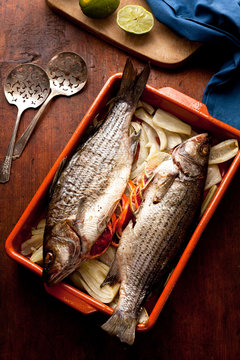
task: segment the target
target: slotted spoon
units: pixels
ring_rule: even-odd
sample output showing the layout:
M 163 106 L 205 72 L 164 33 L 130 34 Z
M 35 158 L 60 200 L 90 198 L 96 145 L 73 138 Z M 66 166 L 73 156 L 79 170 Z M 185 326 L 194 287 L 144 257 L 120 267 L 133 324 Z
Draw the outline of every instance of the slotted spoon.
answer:
M 17 106 L 18 110 L 17 116 L 12 135 L 8 147 L 7 152 L 0 169 L 0 183 L 5 183 L 9 180 L 14 146 L 17 132 L 22 113 L 28 108 L 35 108 L 41 105 L 45 100 L 49 94 L 50 86 L 48 77 L 46 73 L 42 68 L 34 64 L 28 63 L 17 66 L 9 73 L 4 84 L 4 91 L 7 101 L 11 104 Z
M 14 150 L 13 158 L 15 159 L 20 157 L 38 121 L 45 109 L 48 104 L 54 97 L 59 95 L 70 96 L 80 91 L 85 85 L 87 81 L 87 66 L 85 62 L 81 56 L 75 53 L 71 52 L 61 52 L 52 58 L 48 64 L 46 71 L 50 80 L 50 85 L 51 91 L 48 98 L 43 104 L 29 125 L 20 138 L 16 143 Z

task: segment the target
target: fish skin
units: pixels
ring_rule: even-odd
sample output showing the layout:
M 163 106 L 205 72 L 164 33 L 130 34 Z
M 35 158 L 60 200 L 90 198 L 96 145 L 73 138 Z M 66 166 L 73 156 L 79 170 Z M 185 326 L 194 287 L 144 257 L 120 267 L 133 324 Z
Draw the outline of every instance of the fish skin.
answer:
M 184 142 L 173 151 L 172 160 L 164 161 L 156 170 L 155 175 L 151 183 L 145 191 L 142 203 L 136 216 L 136 223 L 130 222 L 123 232 L 114 262 L 105 281 L 102 285 L 121 281 L 119 300 L 117 306 L 109 320 L 101 327 L 110 334 L 118 336 L 122 342 L 132 345 L 135 338 L 135 329 L 138 322 L 138 316 L 143 302 L 155 286 L 166 276 L 169 266 L 178 254 L 188 231 L 200 207 L 206 175 L 209 150 L 209 139 L 207 134 L 201 134 Z
M 49 286 L 58 283 L 76 269 L 104 230 L 112 215 L 118 202 L 125 190 L 130 175 L 134 154 L 132 150 L 137 140 L 136 136 L 130 137 L 128 133 L 131 120 L 136 108 L 139 99 L 145 87 L 150 71 L 148 64 L 138 76 L 129 58 L 125 66 L 119 91 L 113 106 L 102 125 L 93 136 L 89 138 L 73 156 L 62 172 L 54 187 L 48 207 L 43 247 L 43 279 Z

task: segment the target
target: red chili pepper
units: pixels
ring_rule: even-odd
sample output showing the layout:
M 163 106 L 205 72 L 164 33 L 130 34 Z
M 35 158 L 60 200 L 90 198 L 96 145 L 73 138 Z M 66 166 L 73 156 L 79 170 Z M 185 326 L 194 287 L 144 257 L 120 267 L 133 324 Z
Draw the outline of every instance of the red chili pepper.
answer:
M 117 224 L 119 219 L 117 217 L 115 213 L 112 215 L 111 223 L 112 229 L 112 234 L 114 234 L 116 229 Z
M 130 194 L 128 198 L 125 193 L 123 194 L 119 204 L 120 211 L 121 211 L 119 215 L 116 214 L 116 210 L 112 216 L 111 220 L 103 233 L 96 242 L 93 246 L 89 255 L 85 257 L 92 258 L 97 257 L 107 250 L 108 246 L 111 244 L 117 248 L 119 244 L 113 239 L 115 233 L 119 240 L 120 239 L 124 228 L 126 227 L 130 220 L 134 218 L 134 213 L 139 207 L 141 203 L 142 199 L 142 190 L 146 184 L 147 178 L 145 174 L 140 174 L 142 175 L 138 177 L 137 186 L 132 182 L 134 181 L 129 180 L 128 184 L 130 188 Z
M 129 203 L 127 198 L 125 202 L 124 200 L 123 209 L 123 210 L 119 218 L 119 220 L 116 227 L 116 233 L 121 236 L 122 234 L 123 227 L 125 223 L 126 218 L 128 213 L 129 207 Z
M 143 185 L 139 184 L 136 189 L 135 192 L 135 196 L 134 200 L 136 208 L 137 209 L 138 209 L 142 201 L 142 192 L 141 190 L 142 186 Z
M 89 255 L 88 255 L 83 256 L 89 259 L 92 259 L 101 255 L 107 250 L 111 243 L 113 234 L 112 232 L 111 225 L 108 225 L 104 231 L 92 247 Z

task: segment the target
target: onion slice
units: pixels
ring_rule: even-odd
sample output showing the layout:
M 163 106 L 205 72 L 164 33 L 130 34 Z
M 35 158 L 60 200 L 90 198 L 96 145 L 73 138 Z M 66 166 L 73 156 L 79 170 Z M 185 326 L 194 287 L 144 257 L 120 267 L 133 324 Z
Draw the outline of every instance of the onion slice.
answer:
M 209 157 L 209 164 L 218 164 L 227 161 L 237 155 L 239 148 L 238 141 L 235 139 L 230 139 L 223 141 L 218 144 L 211 147 Z
M 148 114 L 153 115 L 153 114 L 155 111 L 155 109 L 149 104 L 143 101 L 142 102 L 142 106 L 143 108 Z
M 202 217 L 202 216 L 206 210 L 213 198 L 217 190 L 217 185 L 213 185 L 209 190 L 209 191 L 203 202 L 201 206 L 201 210 L 200 217 Z
M 182 139 L 180 135 L 176 133 L 167 131 L 165 131 L 167 138 L 167 148 L 168 150 L 173 148 L 182 143 Z
M 118 292 L 120 284 L 119 283 L 112 286 L 106 285 L 100 289 L 100 286 L 105 279 L 109 270 L 109 267 L 103 263 L 95 259 L 93 259 L 88 261 L 81 263 L 80 267 L 73 273 L 70 276 L 71 281 L 79 288 L 83 288 L 94 298 L 104 303 L 110 303 L 114 298 Z
M 135 115 L 137 118 L 143 121 L 151 127 L 156 133 L 159 139 L 160 143 L 160 149 L 161 151 L 167 148 L 167 137 L 164 131 L 164 130 L 159 127 L 156 127 L 153 122 L 153 117 L 147 113 L 144 109 L 140 108 L 141 109 L 136 110 Z
M 222 179 L 220 171 L 218 165 L 214 164 L 212 165 L 208 165 L 207 175 L 205 185 L 204 190 L 208 190 L 210 188 L 214 185 L 218 184 Z
M 151 176 L 152 172 L 164 161 L 171 159 L 171 155 L 165 152 L 158 152 L 156 153 L 148 158 L 148 159 L 145 163 L 145 172 L 147 176 Z
M 185 123 L 179 119 L 175 116 L 161 109 L 157 109 L 157 110 L 153 117 L 153 124 L 159 127 L 175 133 L 190 135 L 191 133 L 191 127 L 189 124 Z
M 35 251 L 34 251 L 30 258 L 30 262 L 31 261 L 35 263 L 42 264 L 43 260 L 43 245 L 42 245 Z

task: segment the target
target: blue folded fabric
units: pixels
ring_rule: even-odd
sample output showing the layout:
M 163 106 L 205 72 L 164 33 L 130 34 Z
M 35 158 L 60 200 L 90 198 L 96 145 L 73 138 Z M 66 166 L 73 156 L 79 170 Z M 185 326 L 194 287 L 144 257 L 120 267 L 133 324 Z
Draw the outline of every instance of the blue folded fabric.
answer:
M 224 50 L 224 56 L 221 69 L 211 78 L 204 92 L 202 101 L 206 104 L 211 115 L 239 129 L 240 129 L 240 1 L 234 0 L 147 0 L 148 3 L 155 17 L 160 21 L 176 32 L 190 40 L 209 44 L 220 45 Z

